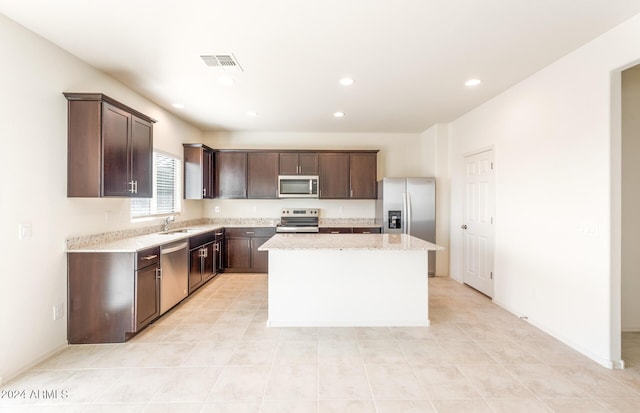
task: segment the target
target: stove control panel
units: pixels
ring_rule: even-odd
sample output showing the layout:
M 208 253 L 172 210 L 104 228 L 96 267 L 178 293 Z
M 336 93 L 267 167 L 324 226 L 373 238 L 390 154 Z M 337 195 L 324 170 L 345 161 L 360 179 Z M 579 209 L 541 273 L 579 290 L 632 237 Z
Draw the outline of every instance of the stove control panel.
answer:
M 319 209 L 309 208 L 287 208 L 282 210 L 281 217 L 317 217 L 319 214 Z

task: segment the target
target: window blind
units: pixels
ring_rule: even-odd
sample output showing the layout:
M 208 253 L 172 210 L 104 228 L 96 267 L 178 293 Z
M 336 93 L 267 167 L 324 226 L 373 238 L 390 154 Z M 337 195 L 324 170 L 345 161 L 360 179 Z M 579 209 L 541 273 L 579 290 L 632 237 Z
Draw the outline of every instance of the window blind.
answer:
M 172 214 L 179 211 L 179 203 L 177 191 L 180 160 L 170 155 L 154 151 L 153 156 L 153 197 L 149 199 L 135 198 L 131 199 L 131 218 L 137 218 L 156 215 Z

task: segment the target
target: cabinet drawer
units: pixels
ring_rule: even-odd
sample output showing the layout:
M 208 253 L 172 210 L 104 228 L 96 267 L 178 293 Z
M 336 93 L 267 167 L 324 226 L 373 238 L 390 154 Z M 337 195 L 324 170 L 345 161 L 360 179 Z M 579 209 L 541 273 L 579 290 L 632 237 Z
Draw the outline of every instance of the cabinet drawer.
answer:
M 364 234 L 370 233 L 373 234 L 380 234 L 381 232 L 381 228 L 379 227 L 354 227 L 353 229 L 353 233 Z
M 252 227 L 234 228 L 230 228 L 226 227 L 225 230 L 225 238 L 251 237 L 270 237 L 275 235 L 275 228 L 271 227 Z
M 319 228 L 319 233 L 326 234 L 345 234 L 352 233 L 352 228 L 350 227 L 323 227 Z
M 157 265 L 160 259 L 160 247 L 154 247 L 138 251 L 136 255 L 136 269 L 140 269 L 152 265 Z
M 213 231 L 204 233 L 196 235 L 195 235 L 189 238 L 189 248 L 192 249 L 211 242 L 215 239 L 215 233 L 216 232 Z

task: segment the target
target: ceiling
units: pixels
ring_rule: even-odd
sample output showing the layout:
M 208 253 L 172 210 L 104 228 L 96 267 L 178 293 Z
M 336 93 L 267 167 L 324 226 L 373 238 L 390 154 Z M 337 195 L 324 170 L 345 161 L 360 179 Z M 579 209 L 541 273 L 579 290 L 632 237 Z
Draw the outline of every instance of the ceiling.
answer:
M 435 123 L 454 119 L 640 11 L 639 0 L 215 0 L 0 0 L 0 12 L 102 71 L 109 74 L 137 92 L 203 130 L 338 132 L 422 132 Z M 233 54 L 244 71 L 227 73 L 206 66 L 200 55 Z M 343 76 L 351 76 L 356 82 L 347 88 L 337 82 Z M 470 78 L 482 79 L 481 85 L 469 89 L 463 83 Z M 219 76 L 228 75 L 236 81 L 232 86 L 219 83 Z M 185 104 L 183 109 L 172 108 L 172 102 Z M 333 118 L 336 111 L 344 111 L 344 118 Z M 248 111 L 257 112 L 258 116 L 247 116 Z

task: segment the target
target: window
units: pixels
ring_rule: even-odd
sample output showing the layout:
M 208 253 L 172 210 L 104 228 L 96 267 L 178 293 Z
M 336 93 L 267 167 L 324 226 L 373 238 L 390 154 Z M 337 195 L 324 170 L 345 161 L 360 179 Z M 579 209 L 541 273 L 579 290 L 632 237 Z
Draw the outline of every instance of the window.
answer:
M 153 156 L 153 180 L 154 184 L 153 193 L 153 198 L 149 199 L 131 199 L 131 216 L 133 219 L 157 215 L 165 215 L 175 213 L 180 211 L 180 201 L 178 191 L 178 187 L 180 167 L 180 160 L 170 155 L 158 151 L 154 151 Z

